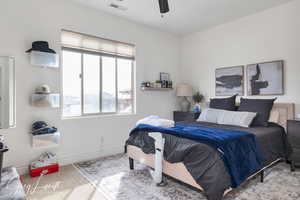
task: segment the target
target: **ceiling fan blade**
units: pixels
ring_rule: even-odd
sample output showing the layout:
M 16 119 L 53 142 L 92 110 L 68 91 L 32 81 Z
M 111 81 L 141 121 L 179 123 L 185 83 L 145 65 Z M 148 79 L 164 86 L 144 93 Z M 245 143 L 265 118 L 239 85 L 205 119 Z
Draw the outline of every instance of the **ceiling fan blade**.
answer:
M 159 0 L 160 13 L 164 14 L 165 13 L 169 12 L 169 7 L 168 0 Z

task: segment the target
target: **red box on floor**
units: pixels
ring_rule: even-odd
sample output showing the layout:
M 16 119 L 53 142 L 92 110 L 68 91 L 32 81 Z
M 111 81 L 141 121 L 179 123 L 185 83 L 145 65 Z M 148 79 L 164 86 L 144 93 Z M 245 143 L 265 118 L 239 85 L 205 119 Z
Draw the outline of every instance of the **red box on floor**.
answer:
M 55 164 L 51 165 L 39 168 L 31 168 L 31 166 L 29 170 L 30 172 L 30 176 L 33 177 L 38 177 L 42 175 L 42 174 L 45 175 L 57 172 L 59 171 L 59 164 Z

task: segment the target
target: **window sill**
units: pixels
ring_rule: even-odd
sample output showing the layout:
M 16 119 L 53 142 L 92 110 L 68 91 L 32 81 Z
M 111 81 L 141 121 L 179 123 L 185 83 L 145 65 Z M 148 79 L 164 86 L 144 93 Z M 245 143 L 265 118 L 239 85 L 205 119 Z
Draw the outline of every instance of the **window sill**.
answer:
M 66 120 L 81 119 L 97 118 L 108 117 L 115 117 L 130 116 L 134 116 L 137 114 L 135 113 L 106 113 L 108 114 L 102 113 L 104 114 L 96 114 L 86 115 L 80 116 L 66 117 L 62 116 L 62 120 Z

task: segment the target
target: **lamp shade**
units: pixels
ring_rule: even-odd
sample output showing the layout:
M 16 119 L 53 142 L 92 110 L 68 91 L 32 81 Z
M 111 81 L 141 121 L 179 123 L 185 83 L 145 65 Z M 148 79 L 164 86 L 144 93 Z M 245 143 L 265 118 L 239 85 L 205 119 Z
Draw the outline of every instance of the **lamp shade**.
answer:
M 179 84 L 177 87 L 176 91 L 176 95 L 179 97 L 189 97 L 193 95 L 193 91 L 192 87 L 188 84 L 182 83 L 183 84 Z

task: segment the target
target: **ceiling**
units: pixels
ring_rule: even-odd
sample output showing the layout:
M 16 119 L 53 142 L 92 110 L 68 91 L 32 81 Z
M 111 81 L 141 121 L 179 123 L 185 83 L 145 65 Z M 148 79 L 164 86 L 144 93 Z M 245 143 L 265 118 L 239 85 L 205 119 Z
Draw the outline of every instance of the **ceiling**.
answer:
M 269 8 L 291 1 L 292 0 L 169 0 L 170 12 L 168 13 L 162 18 L 159 12 L 158 0 L 67 0 L 72 1 L 115 15 L 140 23 L 166 31 L 174 33 L 179 35 L 183 35 L 202 30 L 249 15 L 250 15 L 263 10 Z M 109 7 L 110 3 L 114 3 L 129 8 L 125 11 L 124 11 Z

